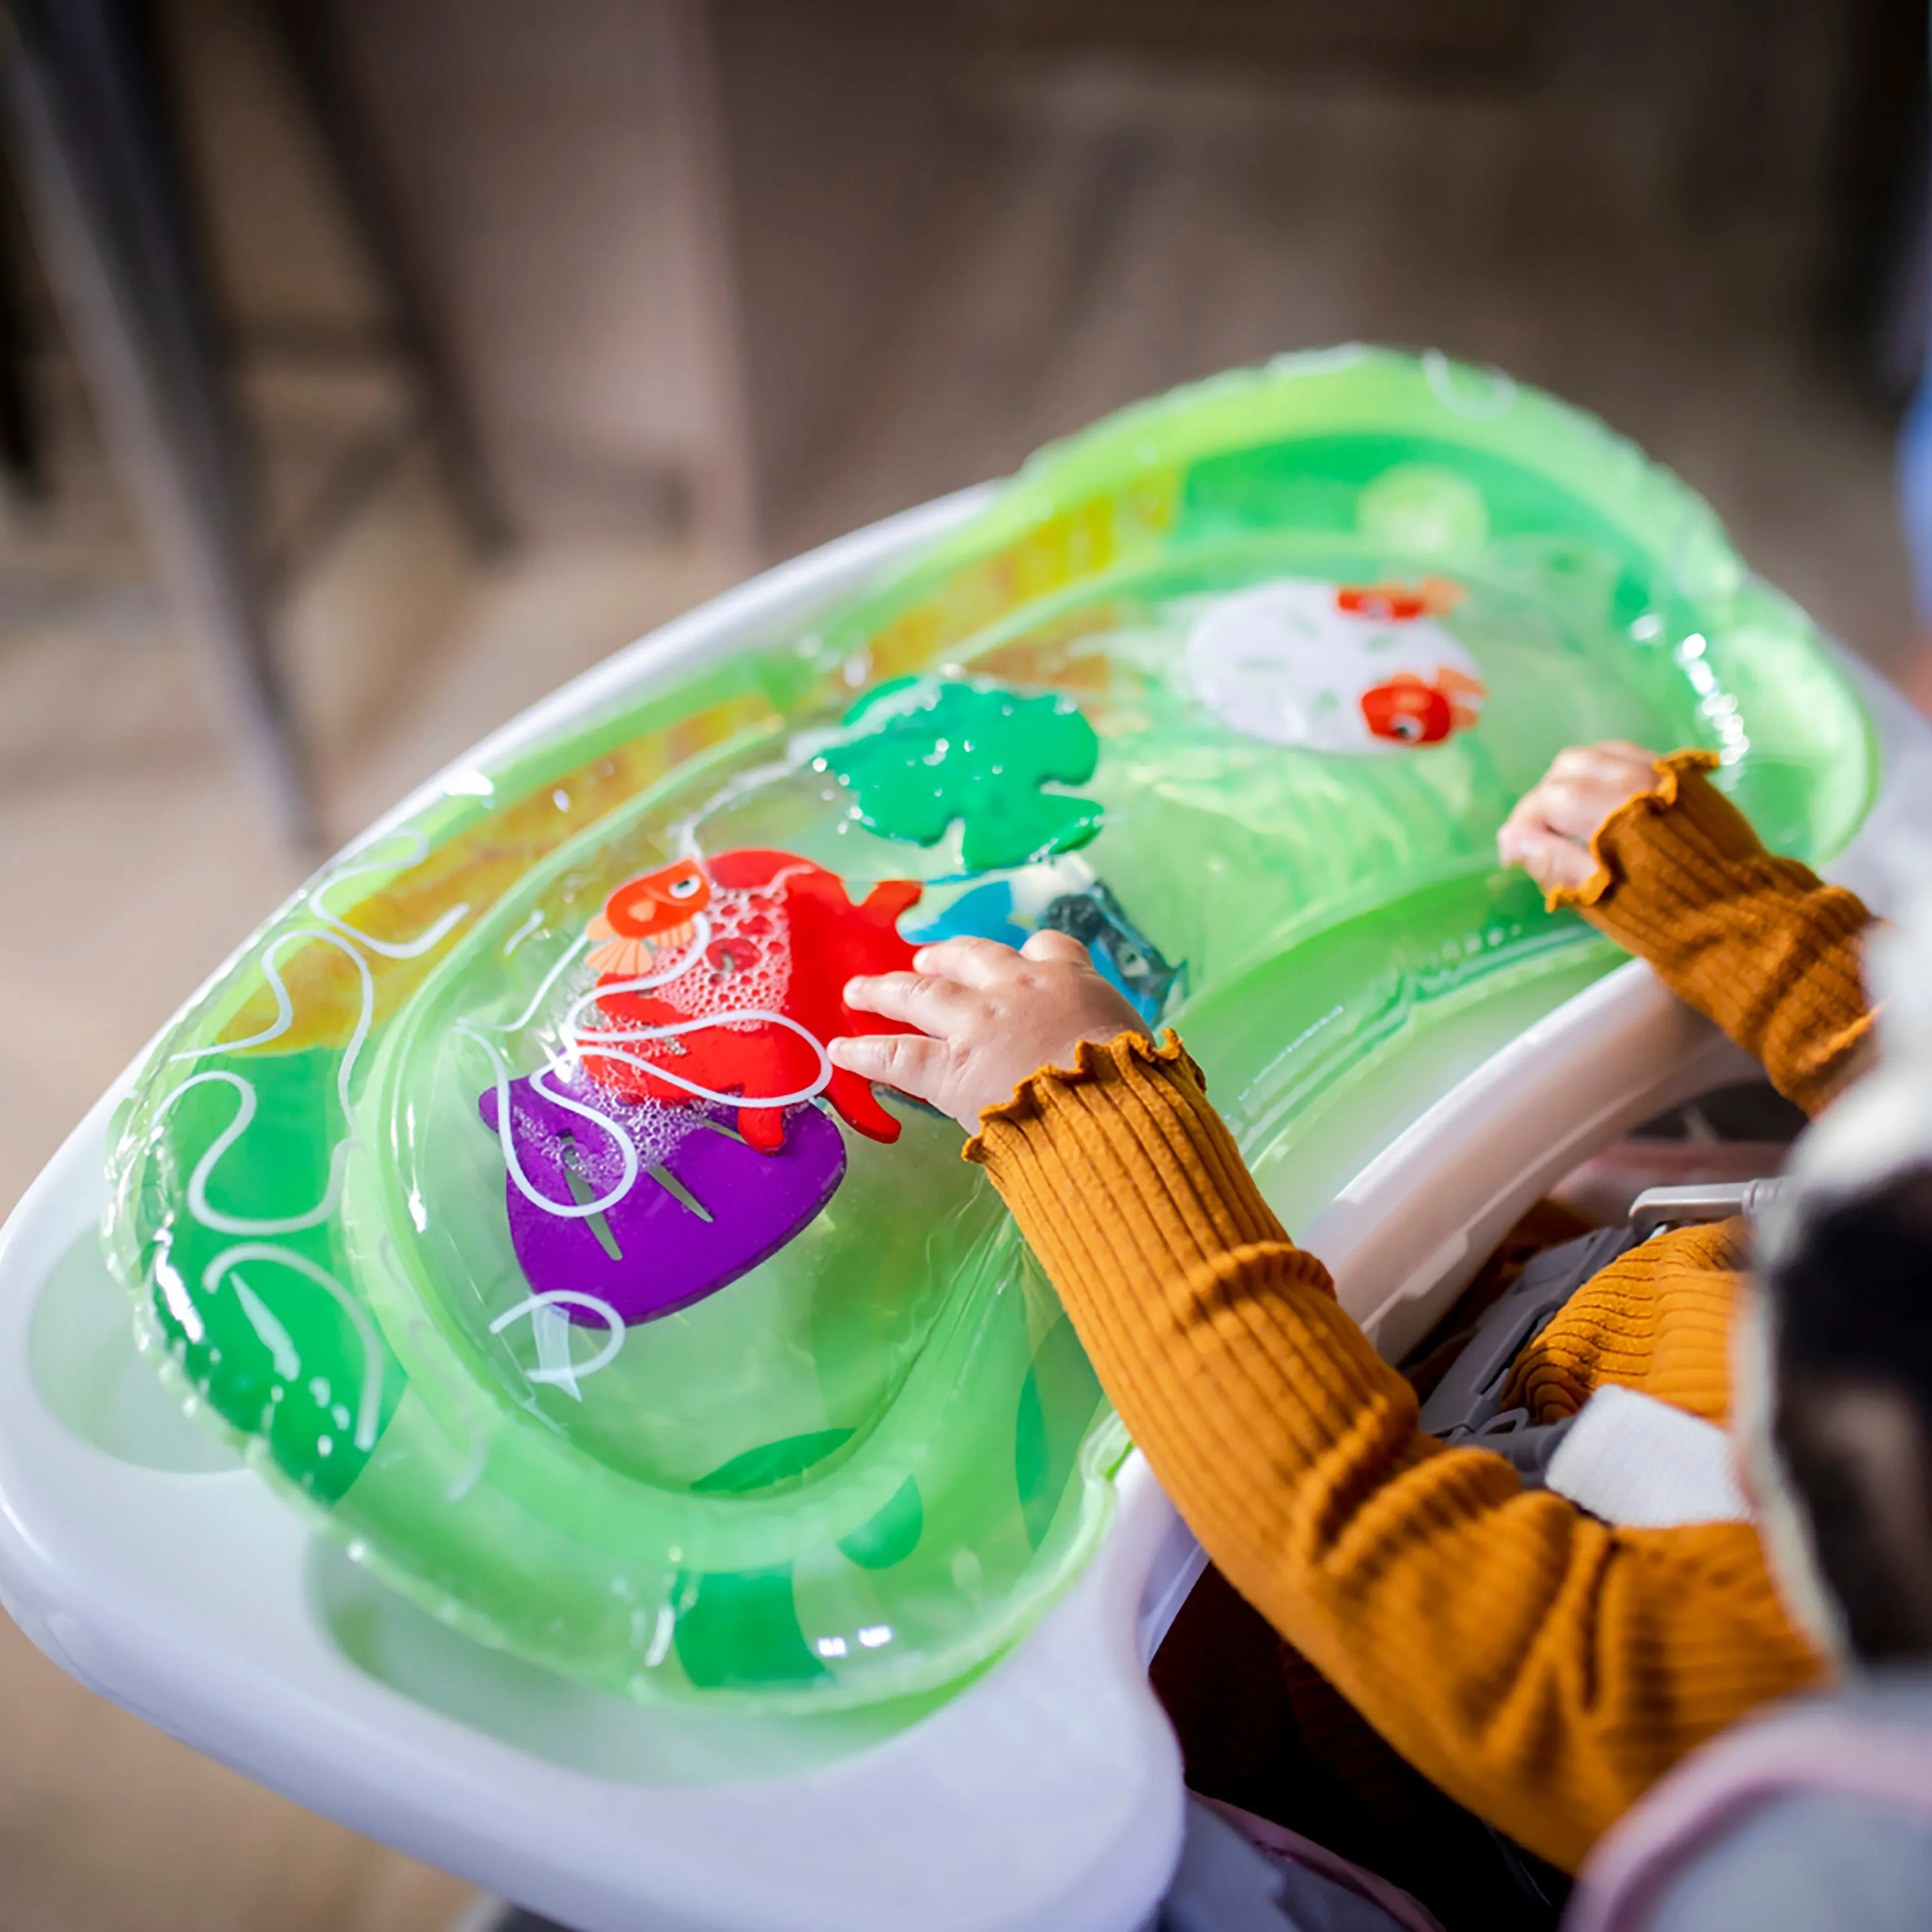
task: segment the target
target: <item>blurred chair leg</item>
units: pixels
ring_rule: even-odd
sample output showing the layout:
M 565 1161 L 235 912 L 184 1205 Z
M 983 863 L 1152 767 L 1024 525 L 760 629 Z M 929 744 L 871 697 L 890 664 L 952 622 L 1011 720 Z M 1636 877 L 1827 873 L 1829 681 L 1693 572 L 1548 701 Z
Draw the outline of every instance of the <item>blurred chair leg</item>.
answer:
M 47 484 L 40 422 L 33 385 L 33 334 L 29 319 L 24 236 L 19 230 L 10 195 L 0 206 L 0 466 L 14 500 L 22 504 L 38 503 L 46 496 Z
M 712 0 L 664 0 L 645 12 L 666 164 L 670 257 L 677 292 L 687 311 L 695 373 L 710 422 L 706 442 L 693 454 L 694 524 L 706 542 L 735 568 L 755 568 L 760 558 L 761 537 L 756 464 L 746 379 L 746 355 L 734 236 Z
M 334 176 L 383 290 L 395 336 L 426 406 L 435 452 L 452 498 L 479 550 L 488 555 L 507 546 L 514 533 L 491 482 L 431 292 L 380 161 L 331 0 L 268 0 L 267 12 L 329 158 Z
M 4 50 L 4 101 L 26 193 L 68 333 L 83 370 L 105 438 L 227 715 L 241 754 L 290 836 L 312 843 L 316 830 L 312 793 L 272 644 L 239 429 L 210 338 L 205 296 L 153 73 L 142 61 L 138 21 L 120 0 L 9 0 L 12 42 Z

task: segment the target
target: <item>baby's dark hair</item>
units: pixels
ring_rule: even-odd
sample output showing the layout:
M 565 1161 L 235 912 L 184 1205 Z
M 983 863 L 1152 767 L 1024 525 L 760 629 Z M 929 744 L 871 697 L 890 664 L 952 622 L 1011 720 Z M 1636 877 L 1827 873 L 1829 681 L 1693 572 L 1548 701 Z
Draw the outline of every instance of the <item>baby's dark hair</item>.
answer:
M 1868 1663 L 1932 1656 L 1932 1163 L 1903 1169 L 1869 1192 L 1844 1198 L 1808 1214 L 1792 1243 L 1762 1276 L 1776 1316 L 1774 1436 L 1781 1459 L 1808 1513 L 1818 1562 L 1842 1612 L 1853 1651 Z

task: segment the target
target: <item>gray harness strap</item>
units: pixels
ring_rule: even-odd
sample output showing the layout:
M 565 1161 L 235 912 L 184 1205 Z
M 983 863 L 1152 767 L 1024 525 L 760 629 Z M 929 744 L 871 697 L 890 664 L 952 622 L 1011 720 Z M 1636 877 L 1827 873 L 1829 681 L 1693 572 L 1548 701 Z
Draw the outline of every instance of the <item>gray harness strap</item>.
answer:
M 1482 1316 L 1468 1341 L 1420 1410 L 1420 1427 L 1448 1444 L 1492 1450 L 1514 1463 L 1529 1487 L 1544 1486 L 1550 1460 L 1575 1419 L 1535 1426 L 1523 1407 L 1502 1411 L 1501 1400 L 1510 1370 L 1519 1356 L 1586 1280 L 1639 1242 L 1635 1228 L 1626 1225 L 1602 1228 L 1536 1256 L 1516 1283 Z
M 1665 1228 L 1766 1211 L 1788 1184 L 1780 1179 L 1651 1190 L 1637 1197 L 1624 1225 L 1602 1228 L 1538 1255 L 1516 1283 L 1483 1316 L 1466 1346 L 1420 1410 L 1420 1427 L 1448 1444 L 1487 1448 L 1511 1461 L 1529 1487 L 1544 1487 L 1556 1451 L 1579 1418 L 1534 1426 L 1525 1408 L 1500 1409 L 1502 1393 L 1516 1359 L 1587 1280 L 1630 1249 Z

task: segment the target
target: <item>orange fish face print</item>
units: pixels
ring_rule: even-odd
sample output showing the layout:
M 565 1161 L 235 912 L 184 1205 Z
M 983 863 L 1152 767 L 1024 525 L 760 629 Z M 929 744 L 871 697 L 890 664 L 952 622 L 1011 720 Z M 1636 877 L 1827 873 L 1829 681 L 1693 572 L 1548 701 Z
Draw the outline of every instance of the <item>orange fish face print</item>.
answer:
M 1363 717 L 1370 733 L 1377 738 L 1402 744 L 1424 745 L 1442 742 L 1458 729 L 1466 729 L 1477 722 L 1485 687 L 1450 666 L 1438 666 L 1430 680 L 1409 672 L 1400 672 L 1362 692 L 1359 702 Z
M 1413 744 L 1438 743 L 1448 737 L 1453 728 L 1451 708 L 1447 696 L 1412 674 L 1404 674 L 1362 692 L 1360 706 L 1369 730 L 1378 738 Z
M 711 883 L 698 861 L 686 858 L 626 882 L 608 895 L 603 910 L 587 922 L 586 934 L 595 944 L 587 960 L 599 974 L 636 975 L 650 972 L 659 953 L 680 947 L 694 935 L 695 916 L 710 904 Z

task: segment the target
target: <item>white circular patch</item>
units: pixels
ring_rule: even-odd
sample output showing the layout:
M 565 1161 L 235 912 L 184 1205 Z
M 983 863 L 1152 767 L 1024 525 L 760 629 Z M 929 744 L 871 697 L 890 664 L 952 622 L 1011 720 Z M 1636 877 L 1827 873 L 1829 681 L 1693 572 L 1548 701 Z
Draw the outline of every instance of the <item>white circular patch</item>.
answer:
M 1196 621 L 1186 642 L 1186 664 L 1200 698 L 1233 730 L 1270 742 L 1340 753 L 1385 752 L 1442 741 L 1472 722 L 1484 694 L 1476 662 L 1436 618 L 1401 591 L 1288 578 L 1232 594 L 1214 604 Z

